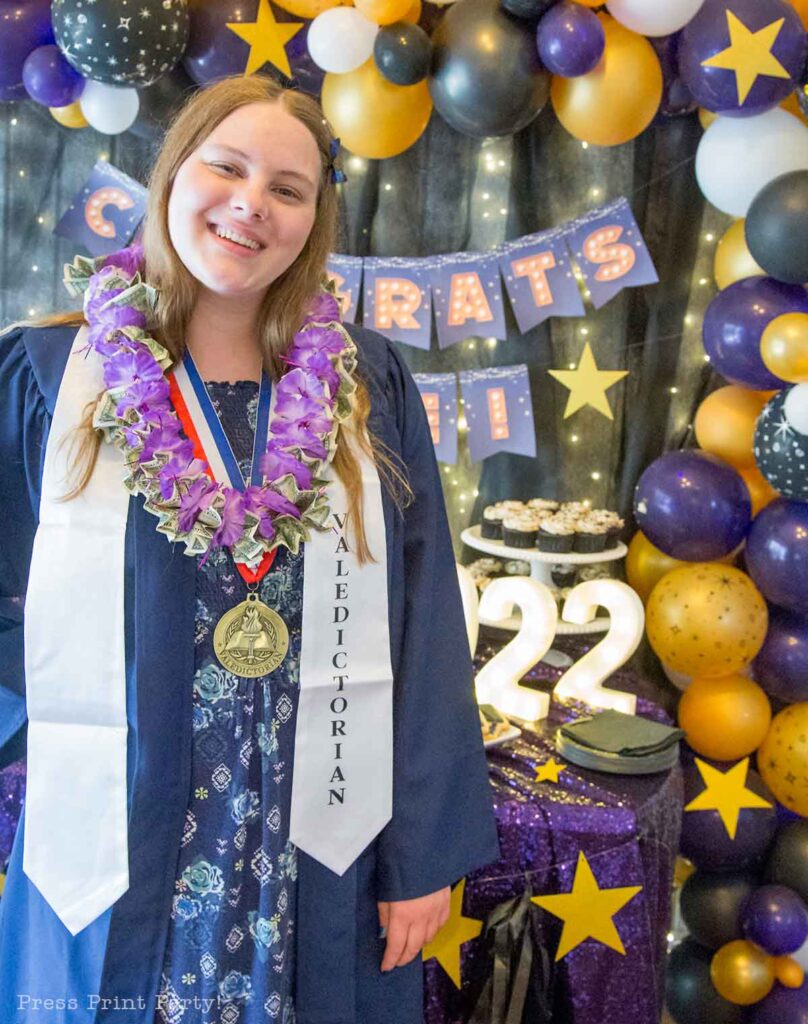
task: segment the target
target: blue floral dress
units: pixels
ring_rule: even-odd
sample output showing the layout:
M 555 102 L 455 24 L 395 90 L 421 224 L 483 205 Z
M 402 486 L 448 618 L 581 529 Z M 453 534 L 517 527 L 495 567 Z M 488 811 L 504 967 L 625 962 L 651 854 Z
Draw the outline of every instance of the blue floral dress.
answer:
M 192 781 L 171 909 L 167 944 L 154 1024 L 294 1024 L 294 1000 L 297 851 L 288 839 L 294 745 L 298 696 L 302 609 L 302 557 L 282 548 L 260 585 L 260 598 L 281 615 L 290 630 L 289 650 L 282 664 L 268 675 L 253 680 L 240 678 L 222 668 L 213 653 L 213 633 L 220 616 L 245 598 L 247 591 L 229 553 L 219 550 L 197 567 L 193 701 Z M 249 479 L 258 397 L 258 383 L 241 381 L 207 385 L 245 479 Z

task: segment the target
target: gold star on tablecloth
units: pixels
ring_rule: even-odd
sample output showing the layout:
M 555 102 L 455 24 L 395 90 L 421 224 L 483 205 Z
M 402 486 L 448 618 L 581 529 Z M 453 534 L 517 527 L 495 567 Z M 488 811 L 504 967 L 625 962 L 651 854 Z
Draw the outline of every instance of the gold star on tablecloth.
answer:
M 283 72 L 287 77 L 291 77 L 291 67 L 284 46 L 304 26 L 305 22 L 276 22 L 268 0 L 259 0 L 256 21 L 252 23 L 226 23 L 229 29 L 250 45 L 250 52 L 244 73 L 247 77 L 259 70 L 267 61 Z
M 549 370 L 548 373 L 571 391 L 570 392 L 564 414 L 564 420 L 586 405 L 590 405 L 609 419 L 614 419 L 605 391 L 627 375 L 629 371 L 614 371 L 598 370 L 590 344 L 587 342 L 577 368 L 573 370 Z
M 564 924 L 555 960 L 558 961 L 588 938 L 592 938 L 625 956 L 625 949 L 613 920 L 614 915 L 642 890 L 642 886 L 635 886 L 606 889 L 600 889 L 584 853 L 580 851 L 571 893 L 558 895 L 531 897 L 531 901 L 562 920 Z
M 781 18 L 753 33 L 731 10 L 726 9 L 730 46 L 702 62 L 702 66 L 726 69 L 735 72 L 739 106 L 743 104 L 759 76 L 764 75 L 780 78 L 791 78 L 790 74 L 771 51 L 785 20 Z
M 749 763 L 748 756 L 724 773 L 696 757 L 695 762 L 706 786 L 705 790 L 684 807 L 684 811 L 694 811 L 717 810 L 730 838 L 735 839 L 740 810 L 745 808 L 756 809 L 772 807 L 771 803 L 745 787 Z
M 435 957 L 458 989 L 461 987 L 460 968 L 461 945 L 480 936 L 484 922 L 462 916 L 462 906 L 465 884 L 465 877 L 451 890 L 450 917 L 431 942 L 423 948 L 423 961 Z
M 549 781 L 557 784 L 559 781 L 559 775 L 561 771 L 565 770 L 565 766 L 557 763 L 553 757 L 551 759 L 536 767 L 535 772 L 535 781 L 540 782 Z

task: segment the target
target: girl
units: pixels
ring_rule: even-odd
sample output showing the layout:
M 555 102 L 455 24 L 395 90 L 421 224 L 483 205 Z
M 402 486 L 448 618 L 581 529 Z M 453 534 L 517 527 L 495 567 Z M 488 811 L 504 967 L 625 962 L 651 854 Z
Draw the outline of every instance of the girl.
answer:
M 224 80 L 194 95 L 170 127 L 153 170 L 142 244 L 95 262 L 78 257 L 66 271 L 68 289 L 84 296 L 84 312 L 17 327 L 0 337 L 0 602 L 0 743 L 11 740 L 27 718 L 28 790 L 0 907 L 0 1018 L 5 1021 L 255 1024 L 275 1020 L 305 1024 L 412 1024 L 422 1019 L 421 951 L 448 918 L 450 885 L 499 855 L 454 562 L 431 438 L 419 393 L 395 349 L 375 332 L 343 323 L 325 268 L 337 241 L 336 145 L 315 100 L 255 75 Z

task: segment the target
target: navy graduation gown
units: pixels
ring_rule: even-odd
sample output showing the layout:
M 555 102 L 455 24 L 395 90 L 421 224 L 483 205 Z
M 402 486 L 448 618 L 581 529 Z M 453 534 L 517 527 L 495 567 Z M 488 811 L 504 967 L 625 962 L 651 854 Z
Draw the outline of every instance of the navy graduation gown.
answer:
M 392 820 L 341 878 L 304 854 L 299 853 L 296 1008 L 298 1024 L 414 1024 L 422 1020 L 422 960 L 382 975 L 377 902 L 409 899 L 439 890 L 498 857 L 498 844 L 472 682 L 471 665 L 449 531 L 431 437 L 419 393 L 395 349 L 379 333 L 346 324 L 359 349 L 359 370 L 371 397 L 370 429 L 406 463 L 416 500 L 401 513 L 385 492 L 391 655 L 394 674 L 394 788 Z M 152 1024 L 169 919 L 170 902 L 189 791 L 192 720 L 194 561 L 156 532 L 154 518 L 133 497 L 126 532 L 126 626 L 130 888 L 112 907 L 73 938 L 22 871 L 24 818 L 17 833 L 0 910 L 0 1020 L 9 1024 L 39 1018 L 54 1024 Z M 22 607 L 36 523 L 45 442 L 63 370 L 76 331 L 74 327 L 15 329 L 0 340 L 0 747 L 15 740 L 25 720 Z

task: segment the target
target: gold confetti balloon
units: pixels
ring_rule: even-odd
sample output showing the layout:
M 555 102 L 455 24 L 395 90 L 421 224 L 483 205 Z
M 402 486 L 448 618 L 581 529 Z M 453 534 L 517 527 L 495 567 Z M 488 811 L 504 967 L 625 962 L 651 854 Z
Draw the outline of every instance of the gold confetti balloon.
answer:
M 801 816 L 808 817 L 808 701 L 788 706 L 776 715 L 757 755 L 758 767 L 761 775 L 780 803 Z
M 765 738 L 771 722 L 771 709 L 768 697 L 759 685 L 744 675 L 734 673 L 726 676 L 694 678 L 680 700 L 678 711 L 679 726 L 685 730 L 688 745 L 699 754 L 718 761 L 734 761 L 751 754 L 758 748 Z
M 723 676 L 740 671 L 754 659 L 763 644 L 768 626 L 768 614 L 765 600 L 747 575 L 736 568 L 718 563 L 694 563 L 668 572 L 653 588 L 646 607 L 646 625 L 649 642 L 657 655 L 669 667 L 690 676 Z
M 710 974 L 714 987 L 723 998 L 737 1005 L 752 1005 L 763 999 L 771 991 L 775 979 L 773 958 L 746 940 L 734 940 L 720 948 L 715 954 L 711 963 Z

